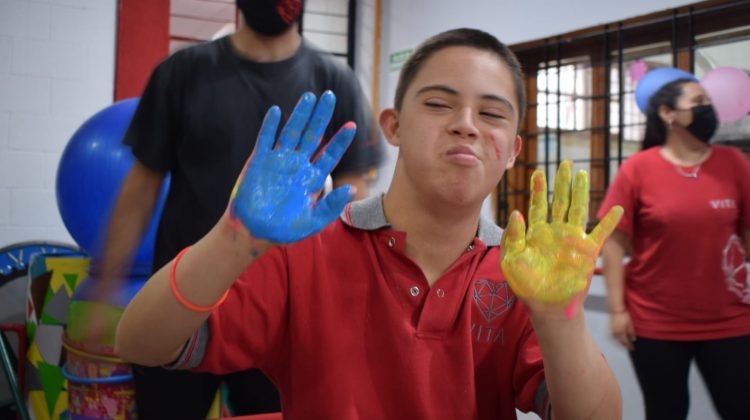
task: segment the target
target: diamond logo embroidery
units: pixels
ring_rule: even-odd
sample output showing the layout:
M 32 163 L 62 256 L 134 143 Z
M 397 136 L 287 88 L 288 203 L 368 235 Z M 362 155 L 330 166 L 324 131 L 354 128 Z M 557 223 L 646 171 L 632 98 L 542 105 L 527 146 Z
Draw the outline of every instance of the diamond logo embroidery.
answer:
M 745 263 L 745 252 L 743 243 L 738 235 L 734 234 L 730 237 L 723 251 L 722 258 L 722 266 L 725 276 L 725 280 L 730 291 L 739 297 L 743 303 L 750 304 L 750 272 Z
M 515 300 L 515 296 L 506 282 L 499 282 L 495 283 L 485 279 L 478 279 L 474 284 L 473 297 L 476 306 L 487 322 L 491 323 L 501 315 L 509 310 Z

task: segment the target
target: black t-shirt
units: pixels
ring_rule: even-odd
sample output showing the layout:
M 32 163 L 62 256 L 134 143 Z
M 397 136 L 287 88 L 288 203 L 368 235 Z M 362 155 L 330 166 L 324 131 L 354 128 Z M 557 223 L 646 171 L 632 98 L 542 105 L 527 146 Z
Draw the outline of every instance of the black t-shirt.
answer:
M 370 109 L 353 72 L 345 65 L 303 43 L 292 57 L 281 62 L 258 63 L 243 58 L 232 48 L 228 36 L 217 40 L 178 51 L 158 65 L 151 77 L 123 141 L 131 146 L 137 159 L 146 166 L 158 171 L 171 173 L 171 184 L 156 237 L 153 266 L 155 270 L 167 263 L 183 248 L 194 243 L 209 231 L 225 211 L 232 188 L 253 148 L 265 113 L 273 105 L 280 106 L 285 121 L 303 92 L 310 91 L 318 95 L 329 88 L 336 94 L 337 102 L 332 120 L 324 137 L 325 142 L 347 121 L 356 121 L 358 128 L 356 138 L 334 171 L 334 175 L 345 173 L 364 173 L 380 162 L 382 152 L 378 137 L 371 134 Z

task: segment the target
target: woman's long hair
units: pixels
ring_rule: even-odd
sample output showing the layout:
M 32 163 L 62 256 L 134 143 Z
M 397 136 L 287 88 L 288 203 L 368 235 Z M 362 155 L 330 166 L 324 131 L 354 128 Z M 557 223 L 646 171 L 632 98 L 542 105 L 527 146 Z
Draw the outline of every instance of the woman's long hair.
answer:
M 683 78 L 671 82 L 666 84 L 657 91 L 651 98 L 649 102 L 646 114 L 646 129 L 644 139 L 642 145 L 642 151 L 655 146 L 659 146 L 664 144 L 666 140 L 666 125 L 659 115 L 659 108 L 664 105 L 671 109 L 676 109 L 676 105 L 677 99 L 683 94 L 683 86 L 687 83 L 695 83 L 695 80 Z

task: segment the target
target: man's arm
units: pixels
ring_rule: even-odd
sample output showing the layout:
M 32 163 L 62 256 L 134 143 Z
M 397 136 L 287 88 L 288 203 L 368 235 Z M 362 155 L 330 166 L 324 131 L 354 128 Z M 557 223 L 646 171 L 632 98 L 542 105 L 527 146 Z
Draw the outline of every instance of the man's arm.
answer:
M 123 182 L 114 207 L 106 235 L 103 251 L 100 255 L 94 255 L 99 259 L 98 276 L 95 293 L 99 299 L 104 300 L 118 289 L 122 279 L 128 272 L 135 252 L 152 218 L 164 178 L 164 175 L 145 166 L 137 160 Z

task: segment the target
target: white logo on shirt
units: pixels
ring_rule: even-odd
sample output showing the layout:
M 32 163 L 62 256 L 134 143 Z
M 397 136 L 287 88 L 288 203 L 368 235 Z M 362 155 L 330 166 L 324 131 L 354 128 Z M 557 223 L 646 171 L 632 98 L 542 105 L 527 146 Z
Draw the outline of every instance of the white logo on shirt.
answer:
M 510 309 L 515 300 L 515 296 L 509 286 L 506 282 L 495 282 L 485 279 L 477 279 L 474 284 L 473 296 L 474 302 L 477 308 L 487 322 L 491 323 L 501 315 Z
M 732 209 L 736 208 L 736 203 L 734 199 L 718 199 L 714 200 L 710 200 L 710 206 L 714 209 Z
M 479 325 L 475 322 L 471 324 L 471 330 L 474 335 L 474 341 L 477 342 L 495 343 L 499 342 L 504 345 L 504 328 L 495 328 L 487 326 Z
M 748 267 L 745 263 L 745 252 L 743 244 L 738 235 L 734 234 L 730 236 L 722 254 L 722 268 L 725 275 L 725 280 L 729 290 L 738 296 L 744 304 L 750 304 L 750 275 L 748 272 Z
M 478 279 L 474 282 L 473 295 L 475 307 L 482 316 L 473 318 L 480 322 L 472 322 L 471 329 L 475 342 L 495 343 L 499 342 L 504 345 L 504 331 L 502 327 L 492 325 L 498 318 L 509 310 L 513 305 L 515 301 L 515 296 L 509 286 L 506 282 L 496 282 L 486 279 Z M 481 323 L 482 319 L 487 323 Z

